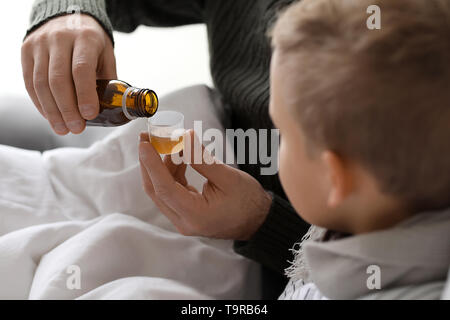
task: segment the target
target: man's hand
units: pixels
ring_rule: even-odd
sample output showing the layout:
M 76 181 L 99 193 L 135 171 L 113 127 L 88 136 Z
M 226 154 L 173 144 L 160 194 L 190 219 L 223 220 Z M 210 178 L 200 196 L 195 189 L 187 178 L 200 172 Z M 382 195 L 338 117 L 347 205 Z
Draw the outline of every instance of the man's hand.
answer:
M 268 213 L 272 201 L 271 197 L 254 178 L 242 171 L 233 168 L 222 163 L 206 164 L 213 162 L 209 160 L 200 164 L 194 164 L 192 160 L 194 153 L 194 139 L 198 139 L 192 130 L 187 132 L 184 139 L 190 139 L 191 152 L 192 158 L 179 165 L 175 165 L 171 156 L 166 156 L 163 161 L 150 143 L 148 133 L 141 133 L 139 151 L 142 177 L 145 191 L 153 200 L 158 207 L 183 235 L 239 240 L 248 240 L 258 229 L 264 221 Z M 185 176 L 186 162 L 207 179 L 201 193 L 187 183 Z M 202 146 L 202 155 L 205 150 Z M 209 153 L 207 157 L 213 157 Z
M 99 105 L 96 90 L 96 78 L 116 79 L 116 66 L 112 42 L 107 34 L 95 19 L 87 15 L 80 15 L 80 26 L 73 29 L 73 15 L 66 15 L 49 21 L 30 34 L 25 40 L 22 46 L 22 61 L 23 75 L 26 88 L 32 100 L 39 111 L 50 123 L 53 129 L 57 134 L 64 135 L 70 131 L 76 134 L 81 133 L 85 127 L 85 120 L 91 120 L 97 117 L 99 112 Z

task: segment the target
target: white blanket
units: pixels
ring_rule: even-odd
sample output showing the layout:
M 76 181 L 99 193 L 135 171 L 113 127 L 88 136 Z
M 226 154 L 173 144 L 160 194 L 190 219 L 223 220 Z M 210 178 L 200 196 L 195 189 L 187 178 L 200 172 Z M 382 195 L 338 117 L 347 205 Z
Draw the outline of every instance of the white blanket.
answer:
M 260 271 L 258 266 L 233 252 L 231 241 L 181 236 L 143 191 L 138 162 L 138 134 L 147 129 L 146 120 L 139 119 L 117 129 L 87 149 L 65 148 L 40 153 L 0 145 L 0 298 L 5 299 L 246 299 L 258 299 L 260 295 Z M 193 119 L 202 119 L 204 128 L 221 128 L 213 109 L 209 90 L 201 85 L 180 91 L 161 100 L 162 109 L 178 109 L 186 115 L 186 127 L 192 127 Z M 189 170 L 189 180 L 198 187 L 203 183 L 203 179 Z

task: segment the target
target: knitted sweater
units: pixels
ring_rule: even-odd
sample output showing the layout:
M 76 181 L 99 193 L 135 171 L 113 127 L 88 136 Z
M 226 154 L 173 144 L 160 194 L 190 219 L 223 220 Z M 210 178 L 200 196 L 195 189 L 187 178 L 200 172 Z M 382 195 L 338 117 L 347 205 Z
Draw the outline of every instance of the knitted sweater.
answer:
M 327 298 L 331 299 L 398 300 L 435 299 L 445 298 L 444 288 L 447 278 L 450 262 L 450 208 L 440 211 L 428 211 L 415 214 L 391 227 L 353 236 L 315 227 L 308 232 L 309 238 L 304 240 L 299 246 L 294 264 L 290 271 L 291 279 L 280 299 L 314 300 Z
M 78 5 L 81 12 L 93 16 L 103 27 L 113 40 L 112 29 L 130 33 L 140 25 L 153 26 L 176 26 L 200 23 L 206 23 L 208 34 L 212 77 L 215 86 L 221 94 L 223 102 L 231 114 L 231 127 L 246 129 L 274 128 L 268 114 L 269 94 L 269 77 L 271 53 L 270 42 L 267 36 L 267 30 L 273 22 L 278 10 L 294 0 L 259 0 L 255 1 L 241 0 L 130 0 L 126 1 L 110 0 L 38 0 L 34 3 L 28 34 L 53 17 L 66 14 L 69 6 Z M 235 252 L 257 261 L 282 275 L 289 262 L 293 258 L 289 249 L 299 240 L 309 227 L 295 212 L 286 200 L 277 175 L 273 176 L 260 176 L 260 165 L 244 164 L 240 168 L 255 177 L 265 189 L 272 192 L 273 198 L 272 206 L 266 220 L 250 241 L 235 241 Z M 272 277 L 276 290 L 282 290 L 284 283 L 280 277 Z M 269 294 L 265 297 L 276 297 L 276 292 Z

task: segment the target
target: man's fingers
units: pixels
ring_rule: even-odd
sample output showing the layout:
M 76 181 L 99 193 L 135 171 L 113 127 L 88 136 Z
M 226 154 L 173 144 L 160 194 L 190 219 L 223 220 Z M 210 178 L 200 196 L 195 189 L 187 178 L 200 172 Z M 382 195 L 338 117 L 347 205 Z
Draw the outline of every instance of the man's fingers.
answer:
M 163 163 L 158 153 L 154 149 L 149 142 L 144 141 L 140 143 L 139 150 L 140 159 L 147 171 L 153 184 L 156 193 L 158 193 L 164 197 L 170 197 L 171 193 L 175 191 L 175 181 L 173 177 L 170 173 L 168 169 Z
M 153 189 L 153 184 L 150 178 L 146 168 L 141 159 L 140 162 L 140 167 L 143 186 L 146 193 L 155 203 L 164 214 L 175 224 L 175 222 L 179 223 L 179 218 L 177 214 L 172 209 L 167 206 L 161 201 L 156 197 L 154 187 Z
M 164 158 L 163 162 L 168 169 L 172 176 L 174 176 L 176 173 L 179 166 L 180 165 L 175 164 L 172 160 L 172 155 L 165 155 Z
M 69 131 L 59 111 L 49 86 L 49 55 L 47 51 L 43 49 L 36 51 L 33 75 L 33 83 L 36 94 L 40 104 L 41 105 L 46 118 L 55 132 L 60 135 L 64 135 L 70 132 Z
M 113 44 L 111 39 L 99 23 L 89 15 L 81 14 L 80 19 L 80 25 L 76 28 L 68 28 L 72 15 L 57 17 L 48 21 L 28 35 L 24 41 L 21 50 L 24 80 L 29 95 L 38 109 L 48 120 L 56 133 L 61 134 L 67 134 L 69 130 L 75 133 L 81 133 L 85 126 L 85 120 L 81 115 L 79 107 L 90 106 L 89 110 L 95 112 L 83 114 L 90 120 L 98 114 L 98 98 L 96 94 L 96 84 L 97 74 L 106 79 L 117 79 L 116 71 Z
M 99 57 L 98 49 L 87 41 L 83 39 L 80 39 L 75 42 L 72 61 L 72 69 L 73 81 L 75 85 L 78 107 L 81 114 L 84 119 L 89 120 L 95 119 L 98 115 L 99 111 L 99 102 L 96 88 L 97 68 L 97 64 Z
M 151 197 L 153 197 L 155 193 L 151 179 L 149 177 L 148 173 L 142 160 L 138 160 L 140 161 L 140 168 L 143 186 L 144 187 L 144 191 Z
M 214 158 L 203 146 L 193 130 L 186 131 L 184 138 L 184 143 L 185 147 L 183 151 L 185 162 L 189 163 L 194 169 L 220 189 L 227 186 L 231 183 L 230 178 L 230 170 L 234 170 L 232 168 Z
M 176 212 L 188 211 L 194 207 L 194 205 L 191 193 L 176 181 L 162 161 L 160 156 L 148 141 L 144 141 L 140 143 L 139 150 L 140 159 L 144 165 L 152 182 L 155 193 L 155 195 Z
M 85 122 L 80 113 L 78 107 L 75 93 L 75 89 L 72 76 L 72 52 L 73 48 L 70 44 L 65 46 L 57 46 L 50 50 L 49 73 L 49 80 L 50 88 L 61 115 L 64 120 L 66 125 L 71 132 L 77 134 L 82 132 L 85 127 Z
M 188 166 L 184 163 L 179 164 L 175 164 L 172 159 L 172 155 L 166 155 L 164 158 L 163 162 L 164 164 L 168 169 L 170 173 L 174 178 L 179 183 L 184 186 L 187 186 L 187 181 L 185 175 L 186 170 Z M 141 132 L 140 135 L 140 141 L 144 142 L 142 141 L 150 142 L 149 134 L 146 132 Z
M 187 165 L 185 164 L 181 164 L 181 165 L 177 167 L 177 170 L 174 176 L 176 180 L 177 181 L 182 185 L 186 187 L 188 186 L 188 181 L 187 183 L 186 175 Z
M 186 173 L 187 166 L 185 163 L 177 164 L 173 163 L 172 155 L 166 155 L 164 158 L 164 163 L 169 170 L 169 171 L 175 179 L 178 182 L 182 185 L 185 186 L 187 185 L 187 181 L 185 175 L 185 171 Z
M 98 65 L 97 76 L 98 79 L 117 79 L 116 62 L 114 51 L 111 41 L 108 39 L 107 43 L 102 55 L 100 56 L 100 60 Z
M 153 200 L 155 204 L 160 210 L 179 230 L 181 229 L 182 221 L 176 212 L 166 205 L 163 201 L 159 200 L 154 191 L 153 185 L 150 179 L 147 171 L 144 164 L 140 161 L 141 176 L 142 178 L 144 190 L 149 197 Z
M 28 47 L 24 46 L 22 49 L 21 60 L 23 76 L 25 87 L 33 103 L 40 113 L 45 119 L 45 114 L 40 103 L 34 88 L 33 76 L 34 70 L 34 60 Z

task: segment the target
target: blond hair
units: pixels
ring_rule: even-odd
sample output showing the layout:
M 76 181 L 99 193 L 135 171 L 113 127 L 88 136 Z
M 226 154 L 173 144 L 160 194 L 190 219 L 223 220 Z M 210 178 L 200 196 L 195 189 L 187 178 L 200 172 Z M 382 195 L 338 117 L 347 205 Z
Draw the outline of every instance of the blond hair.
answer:
M 344 157 L 358 161 L 374 175 L 383 191 L 398 197 L 415 210 L 432 210 L 450 206 L 450 0 L 303 0 L 288 7 L 280 16 L 271 32 L 273 47 L 280 55 L 280 63 L 289 65 L 288 77 L 295 87 L 295 96 L 289 103 L 293 113 L 297 115 L 301 127 L 308 139 L 315 145 L 332 150 Z M 381 10 L 381 30 L 369 30 L 366 23 L 369 15 L 366 11 L 369 5 L 378 5 Z

